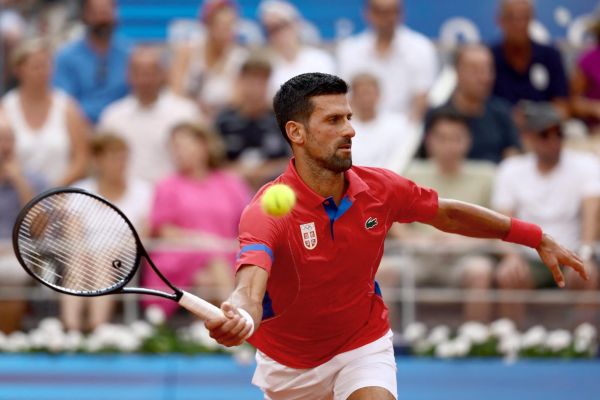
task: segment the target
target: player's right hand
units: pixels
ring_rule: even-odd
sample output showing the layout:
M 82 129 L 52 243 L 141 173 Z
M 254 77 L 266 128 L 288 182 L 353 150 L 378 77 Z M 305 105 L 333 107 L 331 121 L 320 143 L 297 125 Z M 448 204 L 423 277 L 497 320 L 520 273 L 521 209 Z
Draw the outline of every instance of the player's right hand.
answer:
M 219 343 L 228 347 L 237 346 L 243 343 L 250 332 L 252 325 L 236 310 L 238 309 L 228 302 L 224 302 L 221 307 L 224 317 L 216 319 L 205 320 L 205 326 L 208 330 L 211 338 L 215 339 Z

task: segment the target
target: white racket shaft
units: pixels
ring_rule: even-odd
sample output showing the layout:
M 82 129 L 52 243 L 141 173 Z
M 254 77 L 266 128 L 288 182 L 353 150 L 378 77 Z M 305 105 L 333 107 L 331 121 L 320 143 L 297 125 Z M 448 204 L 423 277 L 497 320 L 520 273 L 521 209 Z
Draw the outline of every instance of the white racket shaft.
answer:
M 208 302 L 188 292 L 183 291 L 183 295 L 179 301 L 180 305 L 204 320 L 216 319 L 224 317 L 223 311 L 219 308 Z M 242 317 L 246 320 L 246 322 L 250 327 L 250 331 L 246 337 L 247 338 L 253 334 L 254 328 L 254 321 L 248 312 L 241 308 L 236 309 Z
M 222 318 L 224 315 L 221 309 L 210 303 L 190 293 L 183 291 L 183 294 L 179 302 L 180 305 L 199 317 L 203 320 L 208 320 L 213 319 Z

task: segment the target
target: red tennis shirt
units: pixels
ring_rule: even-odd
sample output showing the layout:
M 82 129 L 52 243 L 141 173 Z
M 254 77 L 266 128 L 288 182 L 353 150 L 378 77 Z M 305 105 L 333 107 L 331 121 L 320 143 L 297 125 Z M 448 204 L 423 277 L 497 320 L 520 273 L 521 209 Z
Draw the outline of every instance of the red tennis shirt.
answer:
M 240 251 L 237 262 L 237 269 L 247 265 L 255 265 L 265 269 L 269 274 L 266 293 L 263 302 L 263 319 L 259 328 L 248 341 L 275 361 L 292 368 L 312 368 L 324 363 L 338 354 L 360 347 L 381 337 L 389 330 L 388 313 L 377 284 L 374 280 L 383 252 L 385 236 L 393 222 L 426 222 L 434 217 L 438 208 L 437 192 L 422 187 L 388 170 L 354 166 L 345 173 L 349 186 L 339 206 L 330 198 L 325 198 L 316 193 L 303 182 L 297 173 L 292 160 L 283 174 L 260 190 L 244 211 L 240 224 Z M 268 216 L 261 210 L 260 199 L 265 189 L 276 183 L 284 183 L 293 188 L 297 196 L 297 202 L 292 212 L 281 218 Z

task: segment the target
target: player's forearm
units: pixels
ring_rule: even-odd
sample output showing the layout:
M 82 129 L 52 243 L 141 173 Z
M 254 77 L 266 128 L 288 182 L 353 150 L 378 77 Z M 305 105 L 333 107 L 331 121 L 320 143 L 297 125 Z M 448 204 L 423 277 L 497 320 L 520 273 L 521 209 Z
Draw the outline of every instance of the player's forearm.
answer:
M 229 300 L 235 307 L 241 308 L 248 312 L 254 321 L 254 331 L 258 330 L 263 314 L 262 302 L 265 294 L 268 277 L 268 273 L 263 269 L 257 266 L 247 266 L 240 269 L 236 275 L 236 286 Z
M 445 232 L 453 233 L 476 238 L 487 238 L 504 239 L 510 230 L 511 224 L 511 219 L 507 216 L 485 208 L 456 200 L 440 199 L 438 212 L 432 221 L 427 223 Z

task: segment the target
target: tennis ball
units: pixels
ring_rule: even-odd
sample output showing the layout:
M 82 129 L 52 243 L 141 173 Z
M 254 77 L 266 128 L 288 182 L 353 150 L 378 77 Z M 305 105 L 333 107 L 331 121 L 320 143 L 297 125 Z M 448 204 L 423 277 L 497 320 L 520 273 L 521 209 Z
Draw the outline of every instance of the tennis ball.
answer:
M 261 200 L 261 205 L 264 212 L 269 215 L 279 217 L 286 215 L 291 211 L 296 201 L 296 196 L 294 191 L 288 186 L 284 184 L 274 184 L 267 189 L 263 194 Z

